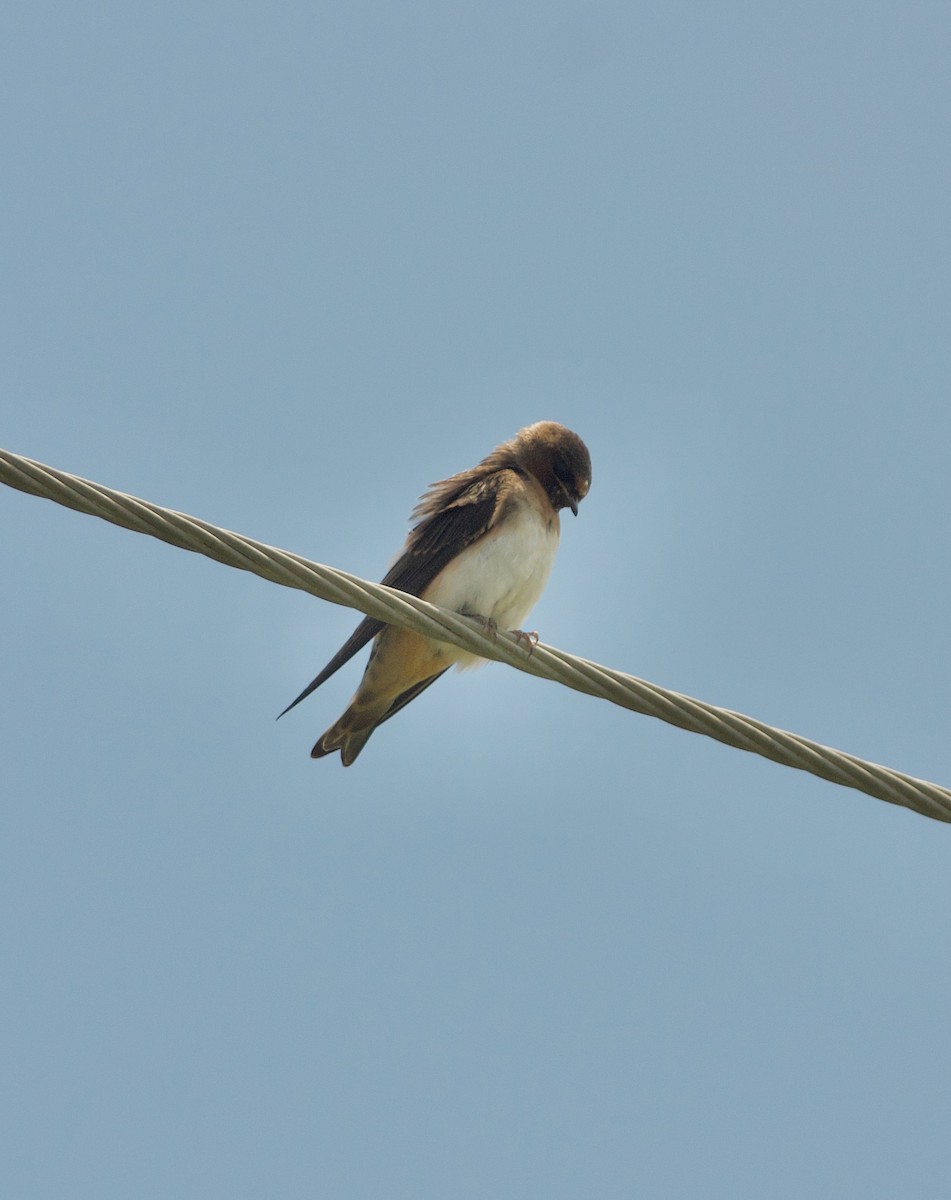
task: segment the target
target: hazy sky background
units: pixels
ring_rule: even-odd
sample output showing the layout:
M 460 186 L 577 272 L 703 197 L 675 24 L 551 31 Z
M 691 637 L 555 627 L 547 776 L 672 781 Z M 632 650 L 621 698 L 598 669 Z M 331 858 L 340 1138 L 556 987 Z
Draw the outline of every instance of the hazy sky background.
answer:
M 946 3 L 277 3 L 37 4 L 0 16 L 1 445 L 367 577 L 382 576 L 426 484 L 470 465 L 529 421 L 560 419 L 588 441 L 595 475 L 530 624 L 547 642 L 946 785 L 950 783 L 951 9 Z M 197 1197 L 485 1198 L 661 1197 L 930 1199 L 951 1193 L 951 831 L 941 824 L 495 665 L 446 679 L 377 733 L 354 768 L 307 758 L 313 739 L 340 713 L 360 675 L 355 663 L 277 725 L 273 719 L 349 634 L 357 615 L 10 490 L 0 489 L 3 558 L 0 1056 L 0 1194 L 32 1200 Z

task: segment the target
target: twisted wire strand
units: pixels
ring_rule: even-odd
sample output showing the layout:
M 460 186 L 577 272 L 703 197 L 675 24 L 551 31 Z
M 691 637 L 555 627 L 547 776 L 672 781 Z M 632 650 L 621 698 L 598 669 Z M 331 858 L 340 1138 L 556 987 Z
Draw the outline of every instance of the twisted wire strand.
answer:
M 542 678 L 694 732 L 951 824 L 951 790 L 842 752 L 727 709 L 721 708 L 540 643 L 531 652 L 512 633 L 491 634 L 477 622 L 412 596 L 288 552 L 10 452 L 0 448 L 0 482 L 232 566 L 284 586 L 300 589 L 332 603 L 350 607 L 391 624 L 401 625 Z

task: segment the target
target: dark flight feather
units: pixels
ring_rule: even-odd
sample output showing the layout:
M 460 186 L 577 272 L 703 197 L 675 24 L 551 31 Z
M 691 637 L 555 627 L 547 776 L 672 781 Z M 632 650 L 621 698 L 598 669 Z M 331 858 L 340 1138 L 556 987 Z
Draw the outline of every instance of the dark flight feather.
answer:
M 448 666 L 441 671 L 421 681 L 408 689 L 397 698 L 386 712 L 367 732 L 367 738 L 380 725 L 395 715 L 449 670 Z M 332 750 L 322 750 L 321 745 L 322 738 L 318 740 L 311 752 L 311 757 L 317 759 L 335 752 L 340 747 L 336 747 Z
M 485 470 L 493 455 L 478 467 L 431 486 L 414 511 L 412 516 L 422 518 L 412 530 L 403 551 L 380 582 L 418 597 L 453 558 L 492 528 L 506 506 L 506 486 L 513 469 L 500 455 L 499 467 L 487 477 Z M 363 619 L 345 643 L 315 678 L 279 715 L 279 719 L 314 691 L 357 653 L 385 627 L 385 622 L 368 617 Z M 396 700 L 384 719 L 388 719 L 413 699 L 438 676 L 434 676 Z

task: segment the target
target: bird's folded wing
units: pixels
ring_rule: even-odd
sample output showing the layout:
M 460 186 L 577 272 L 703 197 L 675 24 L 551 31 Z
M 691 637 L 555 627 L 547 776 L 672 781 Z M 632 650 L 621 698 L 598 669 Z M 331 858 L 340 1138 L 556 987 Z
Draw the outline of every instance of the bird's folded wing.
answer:
M 498 470 L 463 484 L 457 494 L 449 493 L 440 508 L 430 514 L 413 529 L 403 550 L 381 582 L 385 585 L 419 596 L 449 562 L 493 527 L 518 483 L 516 472 L 509 470 Z M 308 696 L 356 654 L 384 628 L 385 622 L 366 617 L 313 681 L 281 712 L 281 717 Z M 446 488 L 447 481 L 434 487 L 433 492 Z M 398 705 L 403 706 L 416 696 L 417 691 Z M 425 511 L 425 503 L 419 507 Z

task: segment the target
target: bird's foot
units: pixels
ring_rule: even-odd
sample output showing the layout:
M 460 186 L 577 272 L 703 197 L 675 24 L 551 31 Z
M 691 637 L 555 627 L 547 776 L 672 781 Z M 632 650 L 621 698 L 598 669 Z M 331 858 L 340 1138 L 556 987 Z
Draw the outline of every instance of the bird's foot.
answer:
M 497 622 L 493 619 L 476 613 L 465 613 L 469 617 L 480 625 L 485 633 L 494 640 L 497 638 L 498 628 Z
M 531 657 L 539 641 L 539 634 L 534 631 L 512 630 L 518 644 L 520 644 L 524 641 L 528 643 L 528 655 Z

